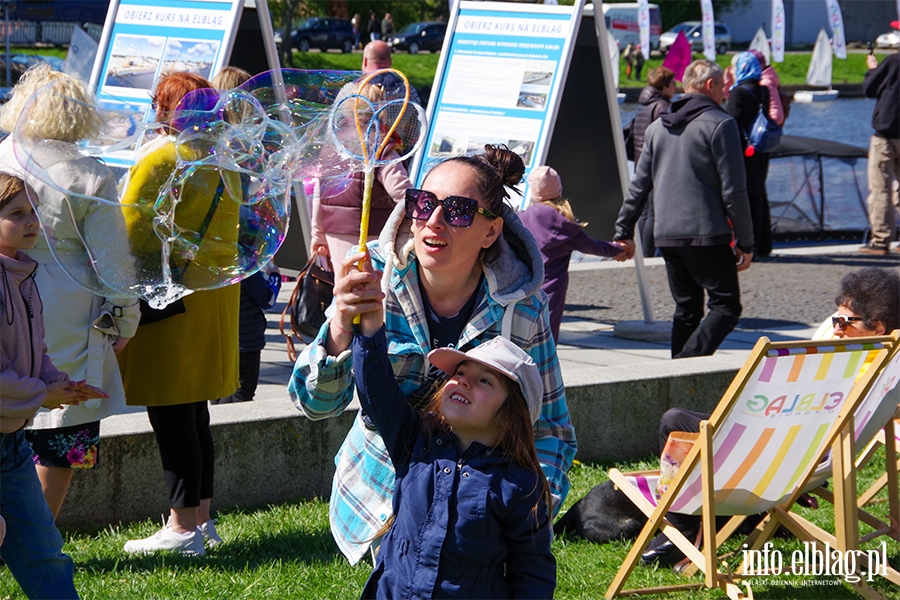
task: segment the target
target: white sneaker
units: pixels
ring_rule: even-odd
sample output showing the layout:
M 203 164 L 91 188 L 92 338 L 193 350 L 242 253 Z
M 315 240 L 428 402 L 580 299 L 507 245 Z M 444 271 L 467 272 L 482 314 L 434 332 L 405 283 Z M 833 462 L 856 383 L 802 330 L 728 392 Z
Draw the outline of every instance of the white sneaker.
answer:
M 175 532 L 167 522 L 162 529 L 148 538 L 127 541 L 123 549 L 129 553 L 139 553 L 146 554 L 158 551 L 169 551 L 190 556 L 205 556 L 203 536 L 198 526 L 194 532 L 182 534 Z
M 210 519 L 199 526 L 203 538 L 206 544 L 211 548 L 217 546 L 223 542 L 221 538 L 218 534 L 215 526 L 216 520 Z

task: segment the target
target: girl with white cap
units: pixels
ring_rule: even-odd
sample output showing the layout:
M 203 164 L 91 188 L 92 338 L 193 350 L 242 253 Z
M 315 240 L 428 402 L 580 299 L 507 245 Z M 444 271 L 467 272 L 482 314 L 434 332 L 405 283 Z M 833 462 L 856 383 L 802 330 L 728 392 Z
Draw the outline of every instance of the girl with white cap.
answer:
M 545 274 L 542 289 L 549 297 L 549 311 L 551 331 L 555 342 L 558 342 L 568 283 L 568 270 L 571 254 L 576 250 L 582 253 L 614 258 L 623 262 L 627 257 L 620 243 L 601 241 L 590 237 L 582 229 L 588 224 L 577 221 L 569 203 L 562 195 L 561 179 L 556 170 L 548 166 L 539 166 L 532 171 L 528 178 L 529 190 L 532 202 L 528 208 L 519 215 L 523 223 L 532 233 L 537 241 L 544 264 Z
M 537 458 L 532 425 L 541 415 L 543 383 L 534 359 L 507 339 L 495 336 L 465 353 L 451 348 L 439 348 L 428 353 L 429 362 L 449 376 L 431 397 L 422 413 L 409 405 L 392 371 L 384 325 L 383 307 L 361 314 L 361 324 L 353 342 L 353 367 L 361 406 L 381 434 L 396 472 L 393 502 L 394 519 L 381 542 L 375 568 L 361 597 L 551 598 L 556 582 L 556 563 L 551 551 L 550 490 Z

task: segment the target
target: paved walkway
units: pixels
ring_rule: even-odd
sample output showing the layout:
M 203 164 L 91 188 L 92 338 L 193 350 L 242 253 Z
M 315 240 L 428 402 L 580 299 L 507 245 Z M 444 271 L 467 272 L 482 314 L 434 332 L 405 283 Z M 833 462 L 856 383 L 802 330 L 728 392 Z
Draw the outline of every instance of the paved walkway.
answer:
M 709 368 L 728 367 L 738 368 L 759 337 L 765 335 L 774 340 L 809 339 L 822 319 L 834 311 L 834 299 L 844 273 L 865 266 L 900 266 L 900 253 L 888 258 L 869 257 L 856 253 L 857 244 L 777 249 L 772 258 L 754 264 L 741 275 L 744 313 L 738 328 L 730 334 L 714 357 L 699 359 L 709 363 Z M 574 384 L 584 379 L 612 381 L 679 371 L 676 362 L 671 361 L 668 343 L 625 340 L 613 336 L 614 324 L 620 321 L 642 321 L 634 262 L 621 263 L 576 255 L 570 268 L 571 280 L 558 350 L 565 382 Z M 297 414 L 285 391 L 293 367 L 287 358 L 285 341 L 278 330 L 278 320 L 295 284 L 289 283 L 282 288 L 278 303 L 268 315 L 267 346 L 263 351 L 259 386 L 255 402 L 241 404 L 248 420 Z M 645 262 L 655 318 L 661 321 L 670 320 L 674 305 L 668 292 L 662 258 L 652 258 Z M 125 414 L 104 421 L 104 432 L 143 431 L 148 427 L 143 414 Z M 215 424 L 219 409 L 210 411 Z

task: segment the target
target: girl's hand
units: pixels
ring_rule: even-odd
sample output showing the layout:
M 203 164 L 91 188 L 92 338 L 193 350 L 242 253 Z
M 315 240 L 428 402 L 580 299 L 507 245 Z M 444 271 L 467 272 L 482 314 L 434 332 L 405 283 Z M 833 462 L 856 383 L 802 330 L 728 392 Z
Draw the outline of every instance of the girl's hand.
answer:
M 108 398 L 109 396 L 99 388 L 89 385 L 84 381 L 77 382 L 67 381 L 62 381 L 53 383 L 47 385 L 47 392 L 42 407 L 50 409 L 62 408 L 66 405 L 77 405 L 82 401 L 92 398 Z
M 332 357 L 349 347 L 352 340 L 353 317 L 373 311 L 383 311 L 382 301 L 384 297 L 379 285 L 381 273 L 372 269 L 367 253 L 361 252 L 347 257 L 336 274 L 334 293 L 336 312 L 330 321 L 328 338 L 326 342 L 326 349 Z M 360 271 L 356 265 L 361 261 L 366 261 L 363 265 L 368 265 L 367 270 Z M 366 323 L 371 326 L 371 317 Z
M 85 395 L 85 399 L 98 398 L 108 399 L 109 395 L 100 388 L 87 384 L 85 379 L 77 382 L 69 381 L 69 389 L 79 392 Z
M 112 344 L 112 348 L 115 354 L 117 354 L 121 352 L 130 340 L 132 338 L 118 337 Z
M 620 240 L 620 241 L 611 242 L 617 246 L 622 250 L 614 258 L 620 263 L 633 258 L 636 248 L 633 240 Z

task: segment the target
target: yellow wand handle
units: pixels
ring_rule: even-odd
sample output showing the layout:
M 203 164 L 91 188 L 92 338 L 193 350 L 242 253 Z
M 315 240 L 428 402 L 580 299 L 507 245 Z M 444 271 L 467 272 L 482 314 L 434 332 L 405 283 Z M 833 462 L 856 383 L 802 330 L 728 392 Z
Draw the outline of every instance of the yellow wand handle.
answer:
M 368 169 L 365 173 L 361 218 L 359 243 L 358 248 L 359 252 L 365 252 L 367 243 L 370 218 L 372 192 L 374 181 L 374 169 Z M 355 315 L 353 321 L 354 324 L 360 324 L 360 315 Z M 362 262 L 358 266 L 362 271 Z

